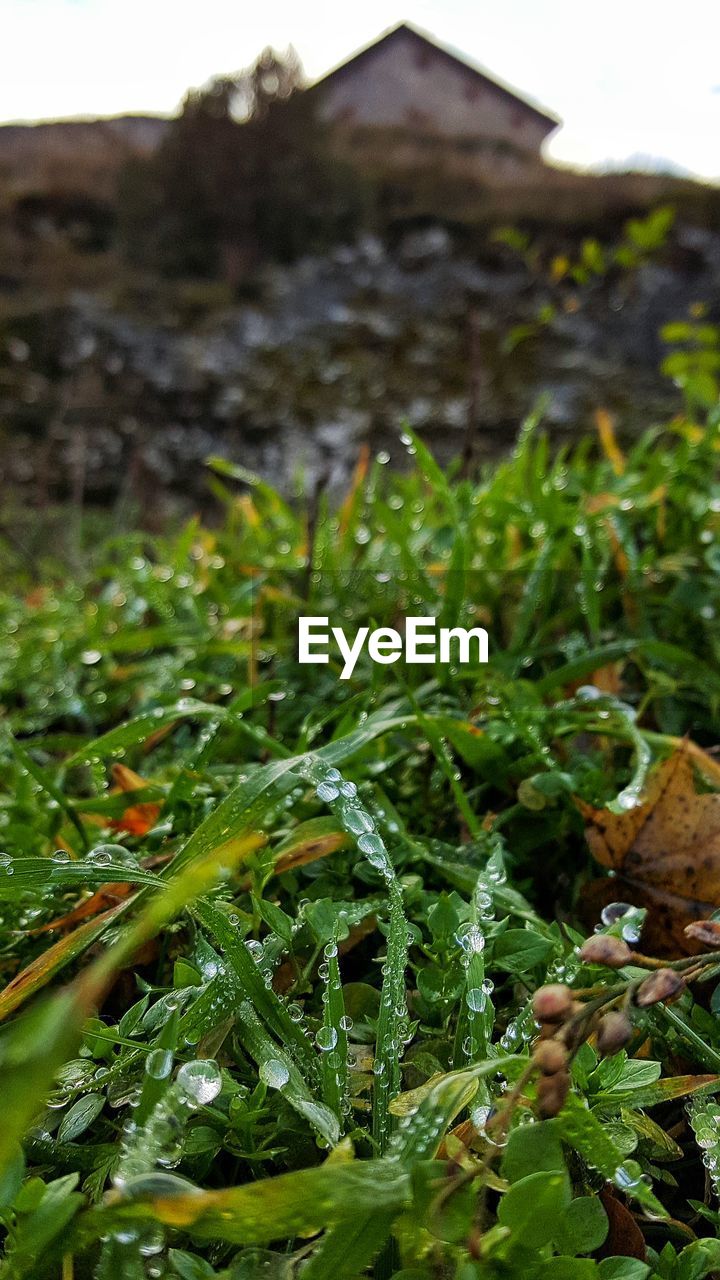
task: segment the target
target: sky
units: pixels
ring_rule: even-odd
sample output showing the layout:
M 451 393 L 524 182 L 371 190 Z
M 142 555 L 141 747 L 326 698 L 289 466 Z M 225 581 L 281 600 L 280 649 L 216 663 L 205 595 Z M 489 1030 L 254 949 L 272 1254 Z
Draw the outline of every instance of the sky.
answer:
M 547 155 L 560 162 L 592 167 L 644 158 L 720 181 L 720 3 L 716 0 L 553 0 L 367 0 L 358 5 L 342 0 L 269 0 L 255 5 L 243 0 L 0 0 L 0 121 L 43 119 L 141 112 L 173 113 L 188 87 L 200 85 L 213 75 L 247 66 L 264 46 L 295 47 L 310 78 L 318 76 L 398 21 L 408 19 L 563 119 L 563 124 L 548 144 Z

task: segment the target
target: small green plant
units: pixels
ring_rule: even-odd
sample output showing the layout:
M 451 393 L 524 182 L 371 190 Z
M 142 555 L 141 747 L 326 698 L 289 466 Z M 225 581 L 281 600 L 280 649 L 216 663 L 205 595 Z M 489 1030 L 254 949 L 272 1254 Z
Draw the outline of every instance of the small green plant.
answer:
M 720 1064 L 714 906 L 689 931 L 699 956 L 679 955 L 676 904 L 667 916 L 666 956 L 643 953 L 641 909 L 594 904 L 593 890 L 618 890 L 590 858 L 581 810 L 631 824 L 659 762 L 673 759 L 683 735 L 710 746 L 718 741 L 720 611 L 718 424 L 712 416 L 647 434 L 624 456 L 606 429 L 603 455 L 587 445 L 552 454 L 536 418 L 527 423 L 511 456 L 475 481 L 442 471 L 409 429 L 410 470 L 392 475 L 380 457 L 358 473 L 348 498 L 309 517 L 254 476 L 216 460 L 211 479 L 225 516 L 212 531 L 194 521 L 168 537 L 120 536 L 94 546 L 82 577 L 49 567 L 39 584 L 8 550 L 2 595 L 0 790 L 0 952 L 5 978 L 0 995 L 0 1218 L 4 1235 L 0 1277 L 190 1277 L 385 1277 L 472 1280 L 695 1280 L 719 1270 Z M 396 625 L 403 614 L 428 614 L 446 626 L 484 626 L 492 638 L 491 661 L 435 670 L 360 662 L 345 682 L 336 661 L 314 668 L 296 663 L 298 613 L 332 615 L 346 627 Z M 693 795 L 701 807 L 715 788 L 712 772 Z

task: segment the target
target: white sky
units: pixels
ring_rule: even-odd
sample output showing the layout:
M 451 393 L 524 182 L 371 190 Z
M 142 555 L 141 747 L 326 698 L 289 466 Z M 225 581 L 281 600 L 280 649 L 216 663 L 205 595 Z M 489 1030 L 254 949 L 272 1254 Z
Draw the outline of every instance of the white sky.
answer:
M 550 143 L 549 154 L 559 160 L 586 165 L 643 156 L 666 160 L 703 176 L 720 179 L 720 0 L 541 0 L 364 0 L 360 5 L 344 0 L 134 0 L 0 0 L 0 121 L 133 112 L 173 112 L 187 87 L 249 64 L 264 45 L 295 46 L 309 75 L 317 76 L 397 21 L 409 19 L 562 117 L 564 124 Z

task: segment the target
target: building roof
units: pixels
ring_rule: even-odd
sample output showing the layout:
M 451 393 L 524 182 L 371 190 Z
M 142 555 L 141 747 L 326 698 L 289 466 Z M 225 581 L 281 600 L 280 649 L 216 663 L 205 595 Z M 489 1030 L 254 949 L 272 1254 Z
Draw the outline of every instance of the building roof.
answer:
M 320 88 L 331 80 L 341 77 L 374 54 L 380 46 L 393 41 L 399 35 L 409 36 L 420 45 L 468 72 L 500 94 L 525 109 L 548 127 L 548 132 L 562 123 L 557 116 L 541 108 L 458 53 L 436 41 L 433 37 L 407 22 L 401 22 L 385 32 L 325 74 L 310 87 L 314 90 Z

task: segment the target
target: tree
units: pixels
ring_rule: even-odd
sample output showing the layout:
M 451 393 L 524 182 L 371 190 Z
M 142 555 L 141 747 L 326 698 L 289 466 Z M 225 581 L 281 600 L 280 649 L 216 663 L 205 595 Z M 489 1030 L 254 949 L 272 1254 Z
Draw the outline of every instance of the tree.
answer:
M 249 69 L 234 76 L 216 78 L 201 90 L 190 92 L 156 155 L 125 170 L 122 193 L 124 242 L 131 257 L 170 274 L 237 275 L 261 259 L 289 260 L 355 234 L 367 208 L 367 197 L 359 178 L 333 154 L 327 130 L 315 115 L 313 96 L 305 92 L 301 64 L 292 49 L 282 56 L 267 48 Z

